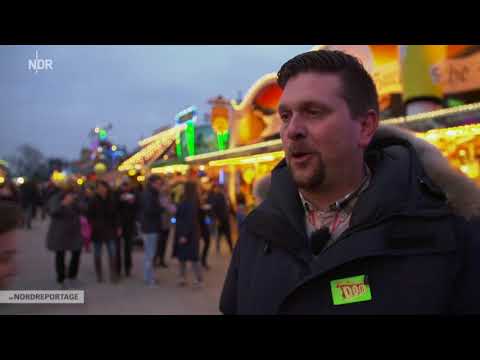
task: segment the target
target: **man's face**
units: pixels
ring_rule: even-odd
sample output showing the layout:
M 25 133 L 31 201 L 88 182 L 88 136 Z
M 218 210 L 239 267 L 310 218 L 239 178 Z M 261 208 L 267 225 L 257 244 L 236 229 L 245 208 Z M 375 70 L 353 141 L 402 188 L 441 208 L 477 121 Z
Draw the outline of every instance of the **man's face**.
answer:
M 15 273 L 16 271 L 15 259 L 16 247 L 16 234 L 15 229 L 6 233 L 0 234 L 0 289 L 4 289 L 8 287 L 8 282 Z
M 313 190 L 319 186 L 331 187 L 341 176 L 346 176 L 345 169 L 352 166 L 355 160 L 361 159 L 361 126 L 359 122 L 352 119 L 348 106 L 342 95 L 341 81 L 338 75 L 309 72 L 300 74 L 288 80 L 281 97 L 279 108 L 279 113 L 282 123 L 280 131 L 287 162 L 297 185 L 301 188 Z

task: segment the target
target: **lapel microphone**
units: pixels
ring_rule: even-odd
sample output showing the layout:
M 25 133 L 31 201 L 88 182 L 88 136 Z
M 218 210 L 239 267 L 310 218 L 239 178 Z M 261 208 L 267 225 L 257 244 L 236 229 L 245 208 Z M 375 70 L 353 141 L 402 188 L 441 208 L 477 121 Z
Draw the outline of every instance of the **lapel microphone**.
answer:
M 321 252 L 331 237 L 330 231 L 328 227 L 323 227 L 313 232 L 310 237 L 310 246 L 312 253 L 316 256 L 321 253 Z
M 323 227 L 313 232 L 310 237 L 310 247 L 312 252 L 316 257 L 323 250 L 327 243 L 331 238 L 329 227 L 323 226 Z M 346 195 L 343 199 L 336 202 L 330 206 L 330 210 L 335 211 L 340 211 L 345 208 L 348 203 L 359 194 L 360 191 L 368 180 L 369 178 L 370 171 L 365 163 L 364 166 L 366 175 L 360 185 L 352 192 Z

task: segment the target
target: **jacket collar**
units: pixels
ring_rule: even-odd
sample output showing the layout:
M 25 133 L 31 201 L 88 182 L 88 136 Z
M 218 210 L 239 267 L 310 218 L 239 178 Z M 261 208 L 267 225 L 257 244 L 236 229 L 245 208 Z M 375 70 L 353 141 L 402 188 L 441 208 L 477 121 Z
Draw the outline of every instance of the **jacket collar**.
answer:
M 289 225 L 302 237 L 306 237 L 305 224 L 305 214 L 303 204 L 296 185 L 289 169 L 284 158 L 275 168 L 272 173 L 271 189 L 269 198 L 271 201 L 272 206 L 278 210 L 279 214 L 287 220 Z
M 395 125 L 390 125 L 380 124 L 374 137 L 377 142 L 386 139 L 396 138 L 408 141 L 414 149 L 427 174 L 442 190 L 445 194 L 451 207 L 455 214 L 463 217 L 468 220 L 473 217 L 480 217 L 480 186 L 452 166 L 448 159 L 444 156 L 439 149 L 423 139 L 416 136 L 414 132 Z

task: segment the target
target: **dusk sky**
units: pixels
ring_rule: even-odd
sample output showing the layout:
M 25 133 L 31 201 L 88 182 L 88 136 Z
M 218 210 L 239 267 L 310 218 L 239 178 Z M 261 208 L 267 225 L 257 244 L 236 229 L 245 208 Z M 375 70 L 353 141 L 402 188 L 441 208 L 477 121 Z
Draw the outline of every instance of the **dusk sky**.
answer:
M 63 157 L 71 160 L 79 158 L 81 148 L 88 145 L 88 133 L 92 128 L 110 123 L 114 126 L 109 137 L 114 143 L 127 145 L 129 151 L 135 148 L 139 139 L 151 135 L 152 131 L 164 125 L 173 124 L 176 113 L 192 104 L 198 107 L 201 115 L 209 110 L 207 100 L 220 94 L 228 98 L 236 98 L 239 90 L 244 94 L 259 77 L 270 72 L 276 72 L 283 63 L 293 56 L 311 49 L 313 45 L 277 46 L 266 45 L 244 46 L 196 46 L 0 46 L 0 159 L 13 154 L 18 146 L 25 143 L 33 145 L 49 157 Z M 33 71 L 28 69 L 28 60 L 36 57 L 37 50 L 39 59 L 52 59 L 52 70 Z

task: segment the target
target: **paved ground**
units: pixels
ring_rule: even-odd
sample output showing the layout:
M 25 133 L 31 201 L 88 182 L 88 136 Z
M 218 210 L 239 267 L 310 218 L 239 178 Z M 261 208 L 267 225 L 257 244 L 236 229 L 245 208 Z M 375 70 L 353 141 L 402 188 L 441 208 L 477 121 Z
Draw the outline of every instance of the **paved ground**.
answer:
M 155 270 L 160 287 L 154 289 L 146 287 L 143 282 L 143 251 L 141 247 L 135 248 L 133 256 L 133 268 L 131 278 L 124 279 L 118 284 L 103 283 L 98 284 L 95 279 L 92 253 L 82 252 L 79 275 L 79 279 L 84 285 L 80 288 L 85 291 L 85 304 L 0 304 L 0 314 L 157 314 L 164 315 L 199 314 L 203 315 L 212 314 L 219 314 L 218 305 L 221 290 L 230 258 L 230 254 L 224 243 L 218 254 L 212 238 L 209 261 L 211 266 L 210 271 L 204 273 L 205 277 L 205 287 L 201 289 L 194 289 L 190 286 L 183 288 L 176 286 L 178 266 L 175 259 L 169 259 L 169 268 Z M 17 256 L 18 274 L 8 289 L 29 290 L 56 290 L 54 263 L 54 254 L 48 251 L 45 246 L 45 237 L 48 227 L 48 219 L 43 222 L 36 220 L 33 224 L 33 230 L 18 230 L 18 248 L 19 252 Z M 106 252 L 104 250 L 104 270 L 106 270 Z M 190 270 L 189 279 L 194 278 Z M 168 248 L 166 254 L 171 254 Z

